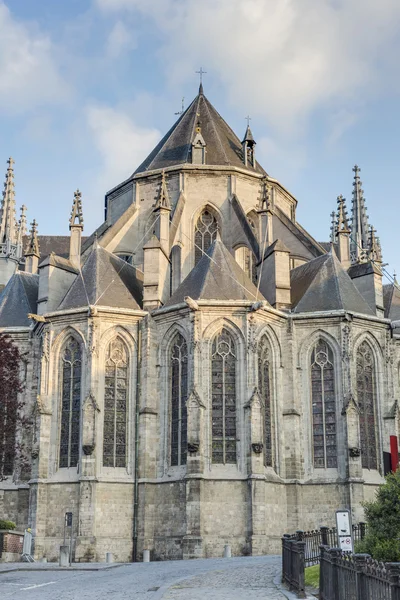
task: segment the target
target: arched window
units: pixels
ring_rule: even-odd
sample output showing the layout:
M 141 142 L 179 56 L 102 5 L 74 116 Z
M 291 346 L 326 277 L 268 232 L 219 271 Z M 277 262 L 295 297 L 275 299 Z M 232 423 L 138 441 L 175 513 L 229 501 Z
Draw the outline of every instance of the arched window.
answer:
M 235 260 L 247 275 L 252 282 L 256 284 L 257 280 L 257 273 L 256 258 L 253 252 L 246 246 L 241 246 L 235 250 Z
M 107 351 L 105 366 L 105 386 L 104 409 L 103 457 L 103 466 L 108 467 L 126 467 L 127 427 L 128 381 L 128 357 L 126 347 L 121 337 L 117 337 L 109 343 Z
M 61 418 L 60 445 L 59 467 L 73 467 L 77 466 L 79 458 L 80 423 L 81 401 L 81 370 L 82 364 L 81 347 L 77 340 L 71 336 L 66 343 L 62 356 L 62 395 Z
M 195 264 L 197 264 L 204 254 L 210 247 L 216 238 L 217 234 L 218 226 L 216 218 L 210 210 L 205 209 L 199 217 L 195 227 Z
M 174 338 L 170 353 L 170 371 L 171 393 L 171 428 L 170 435 L 171 455 L 170 453 L 171 466 L 183 465 L 186 464 L 187 454 L 187 409 L 186 404 L 188 393 L 188 358 L 187 345 L 185 340 L 181 334 L 177 333 Z
M 359 347 L 357 351 L 357 360 L 356 372 L 357 382 L 357 400 L 360 412 L 359 420 L 360 424 L 361 459 L 363 468 L 373 469 L 377 469 L 377 450 L 375 424 L 375 371 L 374 360 L 371 348 L 367 342 L 363 342 Z
M 258 379 L 259 391 L 264 407 L 263 423 L 264 439 L 264 462 L 265 466 L 273 466 L 273 434 L 274 430 L 273 423 L 273 417 L 271 391 L 271 376 L 270 353 L 268 340 L 265 334 L 260 341 L 258 349 Z
M 335 377 L 332 350 L 324 340 L 319 339 L 313 349 L 311 356 L 311 380 L 312 402 L 313 426 L 313 444 L 314 468 L 337 468 L 336 412 Z
M 14 470 L 16 431 L 17 412 L 18 400 L 17 392 L 13 392 L 9 389 L 9 398 L 0 398 L 0 481 L 2 476 L 6 477 L 12 475 Z
M 236 359 L 234 342 L 230 333 L 224 328 L 214 339 L 212 346 L 212 462 L 217 463 L 236 463 Z

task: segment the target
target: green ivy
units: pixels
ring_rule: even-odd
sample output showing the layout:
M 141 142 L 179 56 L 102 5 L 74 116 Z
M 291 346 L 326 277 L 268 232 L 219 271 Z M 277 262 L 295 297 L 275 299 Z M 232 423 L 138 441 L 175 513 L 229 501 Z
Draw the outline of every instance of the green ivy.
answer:
M 16 529 L 16 525 L 14 522 L 6 520 L 1 520 L 0 518 L 0 530 L 12 530 Z

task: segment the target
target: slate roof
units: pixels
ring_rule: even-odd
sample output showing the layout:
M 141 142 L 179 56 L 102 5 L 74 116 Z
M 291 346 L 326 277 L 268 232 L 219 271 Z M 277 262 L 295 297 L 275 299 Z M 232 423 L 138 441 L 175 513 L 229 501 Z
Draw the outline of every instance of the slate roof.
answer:
M 241 167 L 250 171 L 265 174 L 263 168 L 256 163 L 255 169 L 250 165 L 245 167 L 242 157 L 242 145 L 239 139 L 229 126 L 205 96 L 200 86 L 199 93 L 189 106 L 159 143 L 134 173 L 135 174 L 185 163 L 191 163 L 191 145 L 195 135 L 195 130 L 199 120 L 201 125 L 201 132 L 206 144 L 206 164 L 211 165 Z
M 31 323 L 27 313 L 37 313 L 37 304 L 39 281 L 39 276 L 23 272 L 17 271 L 11 278 L 0 294 L 0 327 L 29 327 Z
M 166 303 L 165 306 L 172 306 L 183 302 L 188 295 L 194 300 L 245 300 L 250 301 L 265 300 L 261 293 L 257 293 L 256 287 L 240 267 L 218 236 L 207 252 L 200 260 Z
M 292 308 L 294 313 L 336 310 L 344 310 L 371 315 L 375 314 L 361 295 L 338 259 L 335 253 L 331 252 L 314 259 L 296 268 L 291 271 L 291 288 Z
M 398 287 L 393 284 L 388 284 L 383 286 L 384 307 L 385 309 L 384 316 L 394 321 L 400 320 L 400 291 Z
M 70 236 L 37 235 L 39 246 L 41 260 L 48 256 L 52 252 L 56 253 L 55 254 L 65 258 L 69 256 L 70 240 Z M 23 248 L 26 248 L 28 241 L 29 243 L 30 236 L 26 234 L 23 238 Z M 88 237 L 82 237 L 82 245 L 87 238 Z
M 43 267 L 49 265 L 56 267 L 63 270 L 77 274 L 80 271 L 75 266 L 70 260 L 63 257 L 58 256 L 52 253 L 51 254 L 44 259 L 44 260 L 39 263 L 39 267 Z
M 138 270 L 115 255 L 107 251 L 96 243 L 82 268 L 82 276 L 78 275 L 60 305 L 59 310 L 71 309 L 91 305 L 105 306 L 119 308 L 138 309 L 142 308 L 143 288 L 143 274 Z

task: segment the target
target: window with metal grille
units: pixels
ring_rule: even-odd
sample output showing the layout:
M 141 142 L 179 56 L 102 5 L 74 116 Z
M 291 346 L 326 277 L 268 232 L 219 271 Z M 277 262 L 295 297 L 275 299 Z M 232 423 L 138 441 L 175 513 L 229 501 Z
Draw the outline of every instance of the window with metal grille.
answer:
M 270 356 L 269 343 L 267 338 L 264 334 L 260 341 L 258 349 L 258 378 L 259 392 L 263 403 L 263 407 L 264 454 L 264 462 L 265 466 L 273 466 L 273 417 L 271 391 L 271 373 Z
M 82 364 L 81 347 L 76 338 L 70 337 L 65 346 L 62 355 L 62 391 L 61 414 L 60 446 L 59 463 L 59 467 L 73 467 L 77 466 L 79 458 L 80 423 L 81 401 L 81 370 Z
M 311 381 L 312 403 L 313 427 L 313 444 L 314 468 L 337 468 L 337 437 L 336 410 L 335 377 L 333 355 L 331 348 L 324 340 L 320 339 L 314 346 L 311 356 Z
M 375 426 L 375 369 L 374 360 L 371 348 L 367 342 L 363 342 L 359 347 L 357 351 L 356 365 L 357 391 L 357 400 L 360 413 L 359 415 L 362 468 L 377 469 L 377 444 Z
M 2 402 L 0 399 L 0 475 L 9 476 L 13 474 L 14 469 L 16 434 L 16 429 L 17 411 L 18 399 L 17 392 L 13 393 L 14 401 L 8 401 Z
M 126 467 L 127 434 L 127 414 L 128 392 L 128 355 L 127 350 L 123 341 L 120 337 L 116 337 L 109 345 L 107 350 L 105 368 L 104 424 L 103 441 L 103 466 L 108 467 Z
M 235 345 L 231 335 L 225 327 L 214 339 L 212 346 L 212 461 L 218 464 L 236 463 L 236 364 Z
M 186 405 L 188 393 L 188 358 L 187 345 L 185 340 L 181 334 L 177 333 L 173 340 L 170 352 L 170 371 L 171 393 L 171 418 L 170 441 L 170 456 L 171 466 L 184 465 L 187 459 L 187 409 Z
M 217 220 L 210 210 L 205 209 L 201 214 L 196 224 L 195 231 L 195 264 L 197 264 L 204 254 L 210 247 L 215 240 L 217 235 L 218 227 Z

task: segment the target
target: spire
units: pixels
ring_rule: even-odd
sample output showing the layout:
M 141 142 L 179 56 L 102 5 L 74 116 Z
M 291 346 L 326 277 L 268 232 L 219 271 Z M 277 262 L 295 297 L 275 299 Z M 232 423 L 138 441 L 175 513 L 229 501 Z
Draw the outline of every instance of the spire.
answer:
M 369 259 L 375 262 L 382 262 L 382 258 L 381 253 L 379 239 L 375 235 L 376 231 L 371 224 L 370 228 L 369 239 Z
M 74 194 L 74 197 L 70 220 L 69 221 L 69 225 L 70 229 L 73 227 L 79 227 L 83 230 L 83 224 L 82 201 L 82 195 L 78 188 Z
M 251 130 L 249 125 L 247 125 L 247 126 L 244 137 L 242 141 L 242 143 L 247 142 L 249 146 L 252 146 L 256 144 Z
M 163 169 L 162 173 L 161 182 L 158 197 L 156 201 L 155 210 L 161 209 L 162 208 L 167 210 L 171 210 L 171 207 L 167 188 L 165 175 L 165 171 Z
M 246 118 L 247 122 L 247 126 L 244 137 L 242 141 L 243 161 L 246 167 L 247 166 L 251 165 L 254 169 L 256 165 L 255 158 L 255 147 L 256 143 L 250 128 L 249 122 L 251 119 L 248 115 Z
M 23 239 L 26 234 L 27 230 L 26 215 L 26 206 L 22 205 L 21 209 L 20 218 L 18 223 L 17 240 L 17 254 L 18 258 L 21 258 L 23 254 Z
M 337 212 L 336 231 L 336 235 L 343 233 L 349 234 L 350 230 L 347 217 L 346 202 L 345 198 L 341 194 L 337 199 L 338 207 Z
M 37 224 L 35 220 L 31 224 L 30 237 L 24 254 L 26 258 L 27 257 L 32 256 L 40 257 L 39 245 L 37 237 Z
M 362 189 L 362 183 L 359 175 L 360 169 L 356 164 L 353 169 L 354 173 L 352 205 L 352 214 L 351 237 L 350 250 L 352 263 L 363 262 L 366 260 L 369 246 L 368 219 L 365 203 L 364 193 Z
M 337 239 L 337 215 L 334 210 L 330 215 L 331 219 L 330 236 L 330 240 L 331 244 L 336 243 Z
M 10 157 L 8 161 L 8 166 L 4 185 L 3 196 L 0 212 L 0 244 L 8 244 L 8 248 L 6 251 L 6 255 L 10 254 L 10 247 L 12 244 L 16 244 L 17 235 L 17 231 L 15 215 L 15 200 L 14 177 L 14 172 L 13 168 L 14 160 Z
M 199 87 L 198 95 L 204 95 L 203 84 L 201 81 Z

